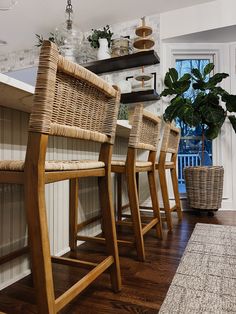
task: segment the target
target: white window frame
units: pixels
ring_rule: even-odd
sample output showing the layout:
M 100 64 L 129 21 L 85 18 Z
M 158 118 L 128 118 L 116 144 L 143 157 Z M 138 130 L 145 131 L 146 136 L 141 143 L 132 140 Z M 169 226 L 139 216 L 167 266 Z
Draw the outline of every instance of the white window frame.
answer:
M 212 55 L 215 66 L 215 72 L 223 72 L 230 73 L 230 53 L 228 44 L 208 43 L 163 43 L 161 50 L 161 71 L 163 79 L 168 69 L 175 66 L 175 61 L 178 57 L 187 56 L 190 58 L 208 56 Z M 227 176 L 227 180 L 224 179 L 223 208 L 232 208 L 233 193 L 232 188 L 233 183 L 231 170 L 232 164 L 232 160 L 231 147 L 229 143 L 232 136 L 231 128 L 228 121 L 227 121 L 223 127 L 220 135 L 215 141 L 214 139 L 212 147 L 213 161 L 214 165 L 223 165 L 225 172 L 225 179 Z M 223 81 L 222 87 L 230 91 L 230 80 L 228 79 Z M 162 103 L 162 113 L 163 113 L 167 105 L 164 100 Z

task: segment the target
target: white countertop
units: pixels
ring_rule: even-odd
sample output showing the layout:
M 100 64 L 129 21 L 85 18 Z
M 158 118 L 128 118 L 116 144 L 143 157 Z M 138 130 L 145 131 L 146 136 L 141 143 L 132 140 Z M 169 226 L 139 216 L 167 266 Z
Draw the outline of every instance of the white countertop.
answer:
M 0 106 L 2 106 L 30 113 L 31 111 L 33 100 L 33 96 L 35 88 L 34 87 L 30 85 L 10 77 L 6 75 L 0 73 Z
M 0 74 L 0 105 L 9 108 L 14 109 L 28 113 L 30 114 L 33 102 L 33 97 L 35 89 L 32 85 L 27 84 L 23 82 L 10 77 L 1 73 Z M 124 123 L 123 120 L 118 120 L 117 125 L 117 135 L 123 137 L 129 137 L 129 134 L 131 127 L 128 123 Z

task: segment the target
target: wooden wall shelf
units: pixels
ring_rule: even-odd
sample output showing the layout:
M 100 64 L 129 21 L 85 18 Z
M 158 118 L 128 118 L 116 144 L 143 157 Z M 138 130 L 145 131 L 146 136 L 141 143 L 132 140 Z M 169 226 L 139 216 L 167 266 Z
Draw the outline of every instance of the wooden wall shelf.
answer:
M 152 89 L 152 90 L 141 91 L 128 93 L 121 94 L 121 103 L 126 104 L 140 102 L 156 100 L 159 100 L 160 98 L 159 94 L 155 91 L 157 90 Z
M 149 51 L 144 51 L 128 55 L 103 60 L 95 61 L 89 63 L 81 64 L 82 66 L 95 73 L 98 74 L 106 73 L 125 69 L 138 67 L 156 64 L 160 63 L 160 61 L 159 57 L 155 51 L 153 50 L 147 50 Z

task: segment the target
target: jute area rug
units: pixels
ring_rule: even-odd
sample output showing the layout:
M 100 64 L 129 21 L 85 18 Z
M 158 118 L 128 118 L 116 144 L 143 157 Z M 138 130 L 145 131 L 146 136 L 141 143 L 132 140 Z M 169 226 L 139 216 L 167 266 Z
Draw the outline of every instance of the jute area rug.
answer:
M 187 313 L 191 314 L 208 313 L 217 314 L 232 313 L 236 313 L 236 227 L 219 225 L 204 224 L 198 223 L 192 234 L 173 280 L 169 289 L 166 297 L 159 312 L 160 314 Z

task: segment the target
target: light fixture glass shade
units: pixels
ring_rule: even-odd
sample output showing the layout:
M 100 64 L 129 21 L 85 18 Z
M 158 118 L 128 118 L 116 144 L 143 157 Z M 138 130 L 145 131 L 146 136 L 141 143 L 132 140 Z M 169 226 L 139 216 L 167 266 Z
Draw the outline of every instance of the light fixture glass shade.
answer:
M 57 28 L 55 32 L 56 38 L 56 43 L 58 44 L 61 54 L 65 57 L 71 61 L 76 62 L 77 56 L 78 58 L 78 53 L 83 37 L 83 33 L 78 29 L 74 23 L 71 29 L 68 29 L 66 23 L 65 23 L 58 28 Z

